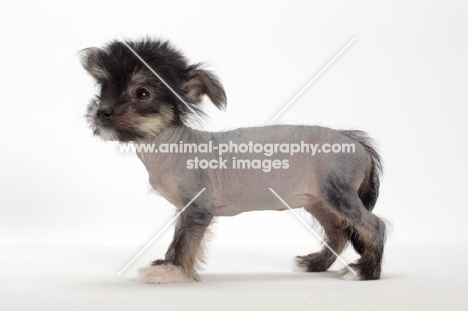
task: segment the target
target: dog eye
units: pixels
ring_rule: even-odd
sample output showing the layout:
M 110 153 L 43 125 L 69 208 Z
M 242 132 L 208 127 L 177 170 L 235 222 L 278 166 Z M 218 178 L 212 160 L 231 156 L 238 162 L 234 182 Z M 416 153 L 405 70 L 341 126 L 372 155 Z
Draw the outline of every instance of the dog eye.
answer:
M 146 100 L 150 98 L 151 96 L 150 92 L 147 89 L 143 88 L 138 88 L 136 92 L 136 97 L 141 100 Z

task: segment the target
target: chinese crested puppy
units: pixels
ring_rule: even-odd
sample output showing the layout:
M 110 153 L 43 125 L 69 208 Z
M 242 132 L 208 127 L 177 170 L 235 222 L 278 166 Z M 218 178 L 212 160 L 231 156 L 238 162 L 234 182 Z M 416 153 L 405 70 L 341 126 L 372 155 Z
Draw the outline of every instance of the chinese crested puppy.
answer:
M 341 275 L 346 279 L 369 280 L 380 278 L 386 230 L 384 222 L 372 213 L 378 197 L 380 176 L 382 171 L 381 160 L 369 137 L 362 131 L 345 131 L 316 126 L 274 125 L 246 128 L 223 132 L 211 132 L 195 130 L 188 125 L 191 118 L 202 114 L 200 105 L 205 94 L 219 110 L 226 107 L 226 94 L 218 78 L 198 64 L 189 64 L 185 57 L 165 41 L 145 39 L 133 42 L 114 41 L 101 48 L 87 48 L 80 53 L 83 66 L 100 87 L 100 92 L 88 106 L 87 119 L 94 133 L 102 139 L 153 145 L 157 149 L 162 146 L 187 144 L 219 146 L 229 143 L 231 148 L 221 155 L 215 147 L 209 152 L 193 149 L 191 153 L 162 153 L 137 150 L 137 154 L 147 169 L 151 186 L 181 212 L 178 218 L 173 239 L 164 258 L 153 261 L 150 266 L 140 269 L 140 281 L 147 283 L 169 283 L 199 280 L 197 270 L 203 259 L 204 238 L 214 217 L 234 215 L 249 211 L 294 209 L 304 207 L 323 227 L 327 247 L 315 253 L 296 257 L 295 265 L 302 271 L 319 272 L 327 270 L 333 263 L 349 241 L 360 256 L 358 260 L 342 270 Z M 257 147 L 275 146 L 276 154 L 239 150 L 253 144 Z M 331 152 L 325 146 L 353 146 L 353 152 Z M 300 142 L 302 153 L 282 152 L 284 146 L 297 146 Z M 312 146 L 324 146 L 318 152 L 311 153 Z

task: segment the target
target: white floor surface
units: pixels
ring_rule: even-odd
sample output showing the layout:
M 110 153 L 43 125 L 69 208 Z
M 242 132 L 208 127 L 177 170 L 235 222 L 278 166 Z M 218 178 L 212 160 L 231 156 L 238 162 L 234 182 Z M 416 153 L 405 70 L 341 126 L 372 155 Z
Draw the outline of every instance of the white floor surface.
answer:
M 465 261 L 468 257 L 468 246 L 389 246 L 386 251 L 384 270 L 381 281 L 342 281 L 335 272 L 343 266 L 338 262 L 332 267 L 334 271 L 322 273 L 303 273 L 290 271 L 293 256 L 309 252 L 307 247 L 292 246 L 273 249 L 269 247 L 229 247 L 211 246 L 205 270 L 201 272 L 202 282 L 164 285 L 139 284 L 135 280 L 137 269 L 163 254 L 165 249 L 160 246 L 151 246 L 118 278 L 118 273 L 142 247 L 136 246 L 0 246 L 0 310 L 171 310 L 452 310 L 468 310 L 468 267 Z M 344 256 L 347 260 L 353 260 L 356 256 L 349 249 Z

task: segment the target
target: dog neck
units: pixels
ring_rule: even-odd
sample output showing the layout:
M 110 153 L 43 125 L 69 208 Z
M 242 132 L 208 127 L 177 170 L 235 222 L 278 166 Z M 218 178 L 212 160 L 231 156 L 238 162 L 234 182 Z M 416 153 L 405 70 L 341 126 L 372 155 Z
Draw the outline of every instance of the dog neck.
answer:
M 137 155 L 145 166 L 149 175 L 149 180 L 152 187 L 161 195 L 174 205 L 179 208 L 185 204 L 181 200 L 181 183 L 192 178 L 195 171 L 187 169 L 187 161 L 198 155 L 191 153 L 172 153 L 161 152 L 162 145 L 180 144 L 180 142 L 192 144 L 199 144 L 208 142 L 211 138 L 210 133 L 196 130 L 184 125 L 169 127 L 151 141 L 141 142 L 135 142 L 138 144 L 144 144 L 151 149 L 158 152 L 145 151 L 137 148 Z

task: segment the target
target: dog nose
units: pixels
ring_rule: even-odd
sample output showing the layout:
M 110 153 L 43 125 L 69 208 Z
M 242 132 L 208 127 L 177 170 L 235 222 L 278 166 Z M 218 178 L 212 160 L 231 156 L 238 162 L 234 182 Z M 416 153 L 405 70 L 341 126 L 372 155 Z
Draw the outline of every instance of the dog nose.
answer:
M 114 109 L 106 106 L 102 106 L 97 112 L 97 114 L 98 118 L 104 121 L 112 119 L 114 115 Z

